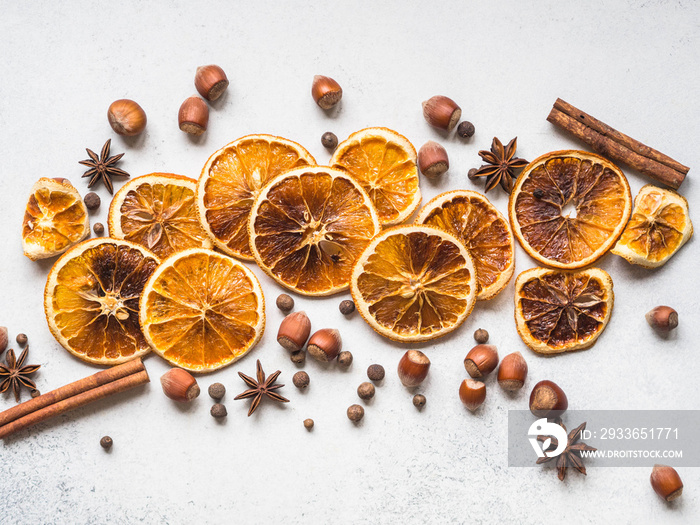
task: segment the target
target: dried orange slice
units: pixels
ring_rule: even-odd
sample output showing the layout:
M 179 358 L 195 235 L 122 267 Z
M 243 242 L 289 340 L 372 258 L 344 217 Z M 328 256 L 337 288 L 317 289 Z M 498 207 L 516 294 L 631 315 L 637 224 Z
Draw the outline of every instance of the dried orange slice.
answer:
M 200 224 L 195 196 L 196 181 L 183 176 L 163 173 L 153 173 L 132 179 L 122 186 L 111 202 L 108 219 L 110 237 L 128 240 L 144 246 L 162 258 L 191 247 L 212 248 L 211 240 Z
M 445 335 L 460 326 L 470 314 L 475 304 L 478 285 L 476 270 L 471 257 L 465 246 L 453 235 L 429 226 L 415 225 L 390 228 L 375 236 L 360 257 L 353 270 L 351 282 L 351 292 L 358 311 L 369 325 L 380 334 L 393 340 L 404 342 L 424 341 Z
M 163 261 L 146 283 L 140 304 L 140 319 L 144 334 L 154 351 L 174 365 L 194 372 L 209 372 L 231 364 L 242 357 L 255 346 L 264 332 L 265 319 L 263 294 L 259 283 L 253 272 L 236 260 L 213 251 L 199 248 L 192 248 L 177 253 Z
M 570 269 L 580 268 L 591 264 L 605 254 L 619 237 L 630 215 L 631 207 L 631 197 L 628 182 L 620 169 L 604 158 L 591 153 L 570 150 L 551 152 L 540 157 L 526 166 L 517 180 L 509 202 L 509 215 L 515 236 L 529 255 L 543 264 L 559 268 Z
M 590 268 L 578 271 L 570 271 L 539 268 L 533 268 L 523 272 L 517 277 L 515 285 L 515 315 L 517 330 L 525 344 L 538 353 L 552 354 L 585 349 L 593 345 L 608 323 L 613 305 L 613 282 L 607 272 L 598 268 Z
M 478 282 L 477 300 L 491 299 L 505 288 L 513 274 L 515 264 L 514 251 L 514 239 L 509 223 L 487 198 L 478 192 L 467 190 L 457 190 L 438 195 L 422 208 L 418 213 L 416 223 L 435 227 L 444 230 L 458 238 L 467 247 L 476 267 Z
M 294 168 L 316 164 L 315 160 L 307 150 L 295 142 L 282 138 L 269 135 L 248 135 L 233 141 L 210 156 L 202 171 L 197 186 L 197 200 L 201 223 L 219 249 L 230 255 L 247 260 L 252 260 L 253 256 L 249 246 L 248 223 L 249 214 L 253 202 L 263 186 L 271 179 Z
M 88 215 L 86 207 L 78 192 L 67 179 L 40 178 L 32 187 L 30 197 L 26 206 L 22 230 L 22 238 L 24 254 L 32 260 L 44 259 L 58 255 L 88 236 L 90 231 Z
M 158 257 L 143 247 L 127 241 L 104 238 L 97 238 L 80 243 L 69 250 L 55 263 L 48 276 L 44 298 L 45 313 L 50 330 L 59 343 L 72 354 L 87 362 L 106 365 L 118 364 L 148 353 L 150 348 L 141 331 L 139 324 L 139 298 L 146 282 L 159 263 Z
M 663 265 L 682 247 L 693 234 L 693 228 L 689 215 L 688 204 L 685 198 L 673 191 L 659 188 L 652 185 L 645 185 L 634 199 L 634 207 L 631 218 L 617 243 L 611 251 L 632 263 L 647 268 L 655 268 Z
M 405 137 L 392 130 L 385 128 L 366 128 L 352 134 L 337 147 L 330 161 L 330 166 L 350 173 L 368 193 L 378 212 L 381 224 L 385 226 L 399 224 L 408 218 L 419 205 L 421 198 L 415 148 Z
M 270 276 L 284 286 L 301 294 L 314 296 L 329 295 L 347 289 L 354 264 L 370 240 L 380 229 L 377 213 L 369 197 L 355 180 L 345 172 L 326 167 L 308 167 L 293 170 L 272 180 L 260 193 L 252 207 L 249 225 L 252 251 L 259 266 Z

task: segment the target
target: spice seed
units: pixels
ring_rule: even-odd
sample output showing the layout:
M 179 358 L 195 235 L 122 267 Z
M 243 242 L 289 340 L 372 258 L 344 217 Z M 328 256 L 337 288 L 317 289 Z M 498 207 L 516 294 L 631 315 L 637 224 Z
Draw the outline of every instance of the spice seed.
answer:
M 24 345 L 27 343 L 28 339 L 27 335 L 23 333 L 19 333 L 16 338 L 16 342 L 20 345 Z
M 324 147 L 330 150 L 334 150 L 338 144 L 338 138 L 333 132 L 327 132 L 322 135 L 321 142 Z
M 112 438 L 108 436 L 103 436 L 100 441 L 100 445 L 103 449 L 107 450 L 111 448 L 113 444 L 113 442 Z
M 364 400 L 368 400 L 374 397 L 375 393 L 375 387 L 372 383 L 368 382 L 364 382 L 357 388 L 357 393 L 360 398 Z
M 308 374 L 304 371 L 300 371 L 295 373 L 292 380 L 294 385 L 299 389 L 304 389 L 308 387 L 310 383 L 310 378 Z
M 344 367 L 348 367 L 352 364 L 353 360 L 353 356 L 351 352 L 347 351 L 342 351 L 338 356 L 338 361 L 340 365 Z
M 367 374 L 369 379 L 373 381 L 380 381 L 384 379 L 385 375 L 385 371 L 382 365 L 377 364 L 373 364 L 368 367 Z
M 468 171 L 468 176 L 469 180 L 475 180 L 476 178 L 476 176 L 475 176 L 478 170 L 475 168 L 473 168 Z
M 345 300 L 340 303 L 339 308 L 340 312 L 344 315 L 348 315 L 352 314 L 355 310 L 355 305 L 353 301 L 351 300 Z
M 305 428 L 310 431 L 311 430 L 312 430 L 314 426 L 314 422 L 313 419 L 305 419 L 303 423 Z
M 210 411 L 211 415 L 216 418 L 222 418 L 227 416 L 227 411 L 226 406 L 220 403 L 215 403 L 212 407 Z
M 94 192 L 90 192 L 85 195 L 84 200 L 86 207 L 90 210 L 94 210 L 100 207 L 101 201 L 99 195 Z
M 226 390 L 225 386 L 221 383 L 216 382 L 210 385 L 208 389 L 209 396 L 214 399 L 219 400 L 224 397 Z
M 474 333 L 474 338 L 476 342 L 480 344 L 486 344 L 489 338 L 489 333 L 484 329 L 478 328 Z
M 41 393 L 38 389 L 32 389 L 30 393 L 31 397 L 34 398 L 38 397 L 42 394 Z
M 98 222 L 99 223 L 95 223 L 93 227 L 93 231 L 98 235 L 102 235 L 104 232 L 104 226 L 103 224 Z
M 416 408 L 421 409 L 425 406 L 426 402 L 426 400 L 425 396 L 421 394 L 418 394 L 413 397 L 413 404 Z
M 303 365 L 305 362 L 306 357 L 306 353 L 303 349 L 299 351 L 293 352 L 290 354 L 290 358 L 292 362 L 299 365 Z
M 294 299 L 290 295 L 286 294 L 280 294 L 276 300 L 276 305 L 280 310 L 284 312 L 288 312 L 292 310 L 294 306 Z
M 462 138 L 469 138 L 473 136 L 475 132 L 475 128 L 473 124 L 467 121 L 462 121 L 459 125 L 457 129 L 457 134 Z
M 355 423 L 359 422 L 364 416 L 364 408 L 359 405 L 355 404 L 350 406 L 347 410 L 347 417 Z

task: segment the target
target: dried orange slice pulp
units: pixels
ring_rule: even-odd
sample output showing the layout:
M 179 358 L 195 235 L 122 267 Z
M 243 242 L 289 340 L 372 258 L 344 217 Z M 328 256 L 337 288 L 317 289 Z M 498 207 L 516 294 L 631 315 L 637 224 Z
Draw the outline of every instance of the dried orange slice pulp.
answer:
M 78 192 L 67 179 L 40 178 L 32 187 L 30 197 L 26 206 L 22 230 L 22 238 L 24 253 L 30 260 L 35 260 L 52 257 L 64 252 L 70 247 L 88 236 L 90 231 L 88 215 L 86 207 Z
M 477 192 L 468 190 L 457 190 L 438 195 L 422 208 L 418 213 L 416 223 L 435 227 L 444 230 L 458 238 L 468 249 L 477 271 L 478 285 L 477 301 L 492 298 L 505 288 L 513 274 L 515 264 L 514 251 L 514 239 L 509 223 L 486 197 Z
M 213 251 L 199 248 L 192 248 L 177 253 L 163 261 L 146 283 L 140 304 L 140 321 L 146 338 L 153 350 L 174 365 L 195 372 L 209 372 L 231 364 L 242 357 L 255 346 L 264 332 L 265 319 L 263 294 L 259 283 L 253 272 L 236 260 Z
M 604 158 L 591 153 L 570 150 L 552 152 L 542 156 L 530 163 L 522 172 L 517 180 L 509 201 L 509 214 L 515 236 L 529 255 L 543 264 L 559 268 L 574 269 L 589 265 L 606 253 L 619 237 L 630 215 L 631 199 L 628 182 L 620 169 Z
M 597 268 L 590 268 L 578 271 L 569 271 L 539 268 L 533 268 L 523 272 L 517 277 L 515 285 L 515 316 L 517 329 L 524 343 L 538 353 L 551 354 L 584 349 L 592 346 L 605 328 L 610 318 L 614 300 L 612 279 L 604 270 Z
M 369 197 L 355 180 L 345 172 L 326 167 L 307 167 L 293 170 L 272 180 L 260 193 L 252 207 L 249 226 L 252 250 L 257 263 L 265 272 L 282 285 L 300 294 L 317 296 L 333 294 L 348 288 L 351 272 L 354 264 L 370 240 L 380 229 L 378 215 Z
M 358 311 L 369 325 L 380 334 L 393 340 L 404 342 L 424 341 L 445 335 L 461 325 L 470 314 L 475 303 L 478 285 L 475 267 L 471 257 L 465 246 L 453 235 L 429 226 L 415 225 L 390 228 L 375 236 L 360 257 L 353 270 L 351 284 L 351 292 Z
M 148 353 L 150 348 L 141 331 L 139 324 L 139 297 L 147 280 L 159 263 L 158 257 L 143 247 L 127 241 L 104 238 L 97 238 L 80 243 L 69 250 L 55 263 L 48 276 L 44 298 L 45 313 L 50 330 L 60 344 L 73 355 L 87 362 L 106 365 L 118 364 Z
M 298 167 L 317 164 L 315 160 L 307 150 L 293 141 L 270 135 L 248 135 L 234 141 L 214 153 L 205 164 L 197 185 L 197 200 L 201 224 L 213 239 L 216 246 L 227 254 L 247 260 L 252 260 L 253 256 L 249 246 L 248 223 L 249 214 L 253 202 L 263 186 L 271 179 L 285 172 Z
M 352 134 L 337 147 L 330 161 L 330 166 L 350 173 L 368 193 L 377 210 L 381 224 L 385 226 L 398 224 L 406 220 L 417 208 L 421 199 L 415 149 L 408 139 L 394 131 L 386 128 L 366 128 Z
M 682 247 L 693 234 L 693 229 L 688 210 L 688 204 L 685 198 L 673 191 L 659 188 L 652 185 L 645 185 L 634 199 L 634 208 L 631 218 L 617 243 L 611 251 L 632 263 L 648 268 L 655 268 L 663 265 Z
M 212 248 L 211 240 L 200 224 L 195 196 L 196 181 L 183 176 L 163 173 L 153 173 L 132 179 L 122 186 L 111 202 L 108 219 L 110 237 L 128 240 L 144 246 L 152 251 L 160 258 L 164 258 L 176 252 L 192 247 Z

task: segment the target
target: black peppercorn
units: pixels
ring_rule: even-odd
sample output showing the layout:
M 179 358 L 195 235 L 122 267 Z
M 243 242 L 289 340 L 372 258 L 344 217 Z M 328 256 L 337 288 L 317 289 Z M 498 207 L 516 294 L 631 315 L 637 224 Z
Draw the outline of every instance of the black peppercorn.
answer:
M 211 415 L 216 418 L 222 418 L 227 416 L 227 411 L 226 406 L 220 403 L 215 403 L 212 407 L 210 411 Z
M 216 382 L 210 385 L 208 389 L 209 396 L 214 399 L 219 400 L 224 397 L 226 390 L 225 386 L 221 383 Z
M 324 147 L 330 150 L 332 150 L 336 148 L 338 144 L 338 140 L 336 135 L 331 132 L 327 132 L 322 135 L 321 142 Z
M 366 400 L 371 399 L 375 394 L 375 388 L 373 384 L 369 382 L 364 382 L 360 384 L 357 390 L 357 394 L 361 399 Z
M 100 197 L 94 192 L 90 192 L 85 195 L 84 200 L 85 206 L 90 210 L 94 210 L 100 207 L 101 201 Z
M 426 403 L 426 399 L 424 395 L 420 394 L 416 394 L 413 398 L 413 403 L 415 407 L 420 409 L 424 407 Z
M 113 443 L 113 442 L 112 438 L 108 436 L 105 436 L 101 438 L 100 442 L 100 446 L 106 450 L 110 449 L 112 447 Z
M 486 344 L 489 338 L 489 333 L 484 329 L 480 328 L 474 332 L 474 338 L 476 342 L 480 344 Z
M 21 333 L 16 336 L 16 342 L 20 345 L 24 345 L 27 343 L 28 339 L 27 335 L 23 333 Z
M 104 232 L 104 226 L 103 224 L 98 222 L 99 223 L 95 223 L 93 227 L 93 231 L 98 235 L 102 235 Z
M 347 351 L 342 351 L 338 356 L 338 361 L 341 366 L 347 367 L 351 365 L 353 361 L 353 356 L 351 352 Z
M 384 379 L 385 375 L 385 371 L 382 365 L 377 364 L 373 364 L 368 367 L 367 374 L 369 379 L 373 381 L 380 381 Z
M 473 136 L 475 132 L 475 128 L 473 124 L 467 121 L 462 121 L 459 125 L 457 129 L 457 134 L 462 138 L 469 138 Z
M 308 387 L 310 383 L 310 378 L 308 374 L 304 371 L 300 371 L 295 373 L 293 377 L 293 383 L 296 387 L 300 389 L 304 389 Z
M 285 312 L 291 311 L 294 306 L 294 299 L 287 294 L 280 294 L 276 300 L 276 306 L 281 310 Z
M 344 315 L 348 315 L 352 314 L 355 310 L 355 305 L 353 301 L 351 300 L 345 300 L 340 303 L 339 308 L 340 312 Z
M 362 406 L 355 404 L 350 406 L 347 410 L 347 417 L 355 423 L 359 422 L 363 418 L 364 414 L 364 410 Z

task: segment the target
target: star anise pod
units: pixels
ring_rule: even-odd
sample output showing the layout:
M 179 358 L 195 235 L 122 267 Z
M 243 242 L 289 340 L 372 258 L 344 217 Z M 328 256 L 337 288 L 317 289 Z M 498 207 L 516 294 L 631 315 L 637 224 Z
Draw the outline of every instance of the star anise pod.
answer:
M 257 360 L 256 368 L 257 370 L 257 381 L 241 372 L 237 372 L 241 378 L 250 388 L 234 398 L 234 400 L 253 398 L 248 414 L 248 416 L 252 415 L 258 407 L 263 397 L 266 396 L 274 401 L 283 402 L 289 402 L 289 400 L 273 391 L 285 386 L 282 384 L 274 384 L 276 380 L 281 373 L 279 370 L 270 375 L 267 379 L 261 365 L 260 361 Z
M 498 138 L 494 137 L 492 143 L 490 150 L 483 150 L 479 151 L 479 156 L 488 164 L 481 167 L 474 173 L 473 177 L 486 177 L 485 193 L 489 191 L 499 184 L 507 193 L 511 193 L 515 176 L 514 170 L 518 170 L 524 168 L 528 163 L 528 161 L 520 158 L 514 157 L 517 146 L 517 137 L 512 139 L 505 147 Z
M 6 392 L 11 386 L 14 392 L 16 402 L 20 402 L 20 387 L 24 386 L 30 389 L 36 389 L 36 385 L 28 376 L 36 372 L 40 367 L 40 365 L 29 365 L 23 366 L 28 354 L 29 345 L 20 353 L 20 356 L 17 360 L 13 349 L 8 350 L 6 357 L 6 365 L 0 364 L 0 379 L 3 379 L 0 385 L 0 393 Z
M 91 177 L 88 183 L 88 188 L 90 188 L 100 180 L 102 181 L 110 193 L 113 194 L 113 184 L 111 178 L 115 176 L 130 177 L 128 173 L 116 167 L 115 164 L 123 157 L 124 153 L 119 154 L 114 156 L 110 156 L 111 139 L 108 139 L 104 145 L 99 156 L 87 147 L 86 150 L 90 158 L 79 162 L 79 164 L 90 167 L 81 177 Z
M 562 481 L 566 478 L 567 467 L 573 467 L 581 473 L 586 475 L 586 470 L 580 455 L 580 451 L 596 451 L 597 449 L 586 444 L 580 441 L 581 435 L 586 426 L 585 422 L 569 433 L 567 439 L 568 441 L 565 450 L 558 456 L 537 458 L 536 464 L 546 463 L 556 458 L 556 465 L 558 473 L 558 478 Z M 537 440 L 543 444 L 546 440 L 551 440 L 551 443 L 544 452 L 554 450 L 558 447 L 558 442 L 557 438 L 548 436 L 538 436 Z M 566 431 L 565 425 L 560 421 L 557 422 Z

